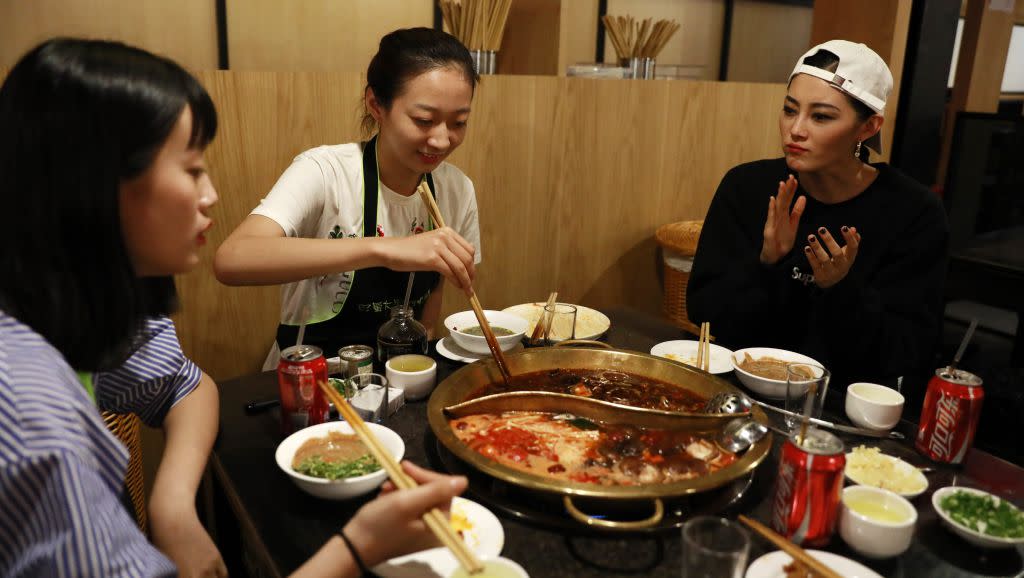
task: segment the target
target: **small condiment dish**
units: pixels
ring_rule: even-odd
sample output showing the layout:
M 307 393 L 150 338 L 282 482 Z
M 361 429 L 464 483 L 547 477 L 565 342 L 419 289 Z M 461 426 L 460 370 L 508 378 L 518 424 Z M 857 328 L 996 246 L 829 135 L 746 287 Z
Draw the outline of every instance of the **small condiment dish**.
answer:
M 855 551 L 869 558 L 887 558 L 896 556 L 906 551 L 909 547 L 913 537 L 918 515 L 913 505 L 904 498 L 888 490 L 865 486 L 849 486 L 842 491 L 839 532 L 844 541 Z
M 749 354 L 751 358 L 756 360 L 767 357 L 790 363 L 806 363 L 821 366 L 821 364 L 812 358 L 798 353 L 776 348 L 755 347 L 737 350 L 732 354 L 732 361 L 736 375 L 743 385 L 755 393 L 767 398 L 776 399 L 786 399 L 787 379 L 773 379 L 753 374 L 741 368 L 740 364 L 745 361 L 745 354 Z
M 436 383 L 437 364 L 433 359 L 424 355 L 408 354 L 394 357 L 388 360 L 385 365 L 385 372 L 390 386 L 403 390 L 405 399 L 410 400 L 417 400 L 427 397 L 433 389 Z
M 351 435 L 355 432 L 347 422 L 339 422 L 328 422 L 307 427 L 292 434 L 280 443 L 275 453 L 275 460 L 280 469 L 285 472 L 300 489 L 316 497 L 334 500 L 343 500 L 365 494 L 377 488 L 385 481 L 387 474 L 383 468 L 374 472 L 360 476 L 333 480 L 305 475 L 295 471 L 292 467 L 293 458 L 300 447 L 308 440 L 327 436 L 330 431 Z M 370 430 L 392 454 L 396 461 L 400 461 L 404 455 L 405 445 L 400 436 L 389 428 L 373 423 L 365 423 Z
M 479 326 L 476 314 L 471 310 L 452 314 L 445 319 L 444 323 L 457 345 L 470 352 L 478 354 L 489 354 L 490 350 L 483 334 L 475 335 L 463 332 L 467 329 Z M 501 327 L 513 332 L 509 335 L 495 335 L 498 344 L 502 351 L 507 351 L 513 348 L 522 340 L 529 325 L 528 321 L 519 316 L 501 311 L 485 310 L 484 314 L 492 328 Z
M 878 431 L 886 431 L 891 429 L 899 423 L 905 400 L 901 393 L 887 386 L 871 383 L 859 382 L 848 386 L 845 399 L 845 411 L 848 418 L 856 425 L 863 428 Z
M 959 491 L 981 496 L 988 496 L 994 499 L 997 503 L 1007 501 L 985 491 L 959 486 L 948 486 L 936 490 L 932 496 L 932 505 L 945 525 L 966 541 L 981 548 L 995 549 L 1015 547 L 1024 543 L 1024 537 L 1011 538 L 994 536 L 980 532 L 975 529 L 968 527 L 954 519 L 942 506 L 942 501 L 947 497 Z M 1020 515 L 1020 511 L 1011 502 L 1009 505 Z

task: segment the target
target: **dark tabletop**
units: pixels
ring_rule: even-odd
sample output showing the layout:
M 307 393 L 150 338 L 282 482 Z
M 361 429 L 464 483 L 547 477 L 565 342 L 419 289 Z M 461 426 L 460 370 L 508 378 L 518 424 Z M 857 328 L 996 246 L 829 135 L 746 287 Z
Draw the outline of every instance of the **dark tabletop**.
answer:
M 273 456 L 281 437 L 276 409 L 248 416 L 243 409 L 246 402 L 276 395 L 276 374 L 268 372 L 221 383 L 221 430 L 211 461 L 215 482 L 237 520 L 247 570 L 256 574 L 272 576 L 291 572 L 307 559 L 371 497 L 343 502 L 321 500 L 301 492 L 277 466 Z M 678 529 L 672 523 L 695 513 L 715 513 L 733 518 L 741 512 L 766 522 L 781 439 L 775 435 L 773 452 L 751 477 L 710 495 L 698 495 L 668 505 L 669 514 L 662 530 L 627 535 L 595 532 L 569 520 L 560 510 L 562 504 L 516 494 L 504 499 L 476 474 L 466 496 L 486 505 L 500 517 L 506 534 L 503 555 L 519 562 L 534 578 L 561 576 L 629 576 L 676 577 L 680 574 L 681 546 Z M 971 546 L 941 526 L 930 502 L 932 490 L 952 484 L 986 489 L 1020 505 L 1024 499 L 1024 470 L 979 450 L 972 450 L 963 467 L 939 466 L 929 475 L 929 490 L 913 501 L 919 514 L 916 536 L 908 552 L 894 559 L 880 562 L 862 558 L 849 550 L 837 534 L 826 549 L 856 560 L 887 577 L 1021 576 L 1024 572 L 1024 548 L 984 551 Z M 406 459 L 439 470 L 457 469 L 429 431 L 425 401 L 409 402 L 386 424 L 406 441 Z M 629 309 L 606 310 L 613 323 L 605 341 L 619 348 L 647 352 L 657 342 L 694 337 L 658 318 Z M 865 442 L 919 466 L 930 465 L 909 443 L 841 435 L 848 448 Z M 439 381 L 463 365 L 437 356 L 432 345 L 431 353 L 438 361 Z M 750 562 L 774 548 L 753 536 Z M 906 421 L 898 427 L 911 439 L 916 428 Z M 842 396 L 834 387 L 830 406 L 838 410 Z M 837 413 L 826 416 L 840 421 Z

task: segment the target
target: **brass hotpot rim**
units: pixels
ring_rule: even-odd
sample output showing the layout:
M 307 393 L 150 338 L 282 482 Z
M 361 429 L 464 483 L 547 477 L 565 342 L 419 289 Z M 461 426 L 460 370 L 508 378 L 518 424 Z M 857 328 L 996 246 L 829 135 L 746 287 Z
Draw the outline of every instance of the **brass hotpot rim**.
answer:
M 574 497 L 627 501 L 680 497 L 718 488 L 753 471 L 768 456 L 773 436 L 768 435 L 746 451 L 735 463 L 712 474 L 678 482 L 628 486 L 609 486 L 557 480 L 519 470 L 497 463 L 468 448 L 452 432 L 442 408 L 463 401 L 471 390 L 502 378 L 492 358 L 461 367 L 437 385 L 428 403 L 428 418 L 432 431 L 441 443 L 460 460 L 491 477 L 532 490 Z M 742 392 L 730 383 L 682 363 L 640 352 L 587 348 L 533 348 L 506 355 L 506 361 L 512 374 L 562 367 L 570 368 L 625 369 L 641 376 L 664 379 L 635 369 L 615 367 L 605 363 L 598 364 L 560 363 L 549 366 L 537 366 L 537 361 L 551 357 L 574 359 L 593 356 L 606 361 L 608 356 L 622 364 L 652 364 L 656 368 L 665 368 L 670 374 L 685 375 L 696 381 L 685 385 L 708 397 L 720 391 Z M 750 411 L 754 420 L 767 424 L 768 418 L 762 409 L 756 406 Z M 486 381 L 476 382 L 479 374 L 486 374 Z M 694 384 L 705 384 L 694 388 Z

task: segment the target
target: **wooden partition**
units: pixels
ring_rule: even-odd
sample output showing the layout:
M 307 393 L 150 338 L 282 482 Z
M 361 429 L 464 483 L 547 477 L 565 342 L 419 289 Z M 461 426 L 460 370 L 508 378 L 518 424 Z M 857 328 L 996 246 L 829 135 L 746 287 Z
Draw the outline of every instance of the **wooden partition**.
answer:
M 783 85 L 673 81 L 619 81 L 523 76 L 486 77 L 476 93 L 467 141 L 450 159 L 474 180 L 480 209 L 483 262 L 478 273 L 477 292 L 485 308 L 498 308 L 543 297 L 557 288 L 562 299 L 598 308 L 624 304 L 656 313 L 660 306 L 659 263 L 652 232 L 661 224 L 683 219 L 702 218 L 722 174 L 737 163 L 778 154 L 777 115 Z M 207 158 L 221 198 L 213 213 L 216 223 L 201 267 L 178 280 L 184 310 L 176 317 L 185 351 L 218 380 L 258 371 L 275 332 L 279 305 L 278 288 L 229 288 L 216 283 L 209 265 L 215 248 L 260 200 L 298 152 L 318 144 L 344 142 L 357 138 L 357 99 L 363 79 L 357 74 L 208 72 L 200 75 L 220 110 L 221 126 Z M 445 313 L 469 308 L 463 295 L 449 290 L 444 305 Z
M 169 57 L 191 69 L 217 69 L 215 6 L 213 0 L 130 0 L 2 0 L 0 4 L 0 67 L 10 68 L 26 52 L 39 43 L 54 36 L 73 36 L 117 40 L 138 46 Z

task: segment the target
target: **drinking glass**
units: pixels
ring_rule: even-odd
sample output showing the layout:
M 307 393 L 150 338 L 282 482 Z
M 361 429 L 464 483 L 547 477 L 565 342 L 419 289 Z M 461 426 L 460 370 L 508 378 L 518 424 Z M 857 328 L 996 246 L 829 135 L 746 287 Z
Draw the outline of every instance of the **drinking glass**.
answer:
M 549 306 L 545 306 L 545 315 L 549 320 L 545 336 L 545 344 L 550 346 L 562 341 L 570 340 L 575 338 L 575 331 L 577 308 L 573 305 L 561 303 L 555 303 Z
M 750 540 L 745 530 L 736 522 L 712 516 L 698 516 L 687 521 L 682 527 L 682 578 L 742 578 L 745 571 L 750 548 Z
M 787 364 L 787 380 L 785 404 L 785 409 L 791 412 L 820 419 L 831 373 L 823 367 L 813 363 L 798 362 Z M 799 429 L 801 418 L 793 416 L 785 415 L 785 424 L 791 433 Z
M 387 417 L 389 401 L 388 396 L 388 380 L 384 375 L 373 373 L 364 373 L 356 375 L 348 379 L 352 394 L 349 400 L 351 405 L 364 421 L 383 424 Z

